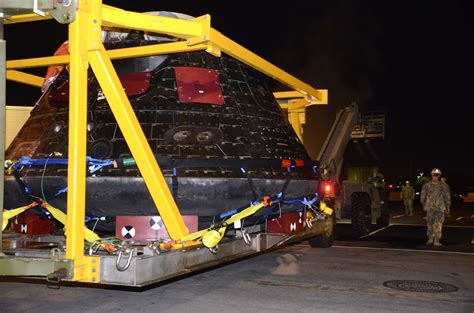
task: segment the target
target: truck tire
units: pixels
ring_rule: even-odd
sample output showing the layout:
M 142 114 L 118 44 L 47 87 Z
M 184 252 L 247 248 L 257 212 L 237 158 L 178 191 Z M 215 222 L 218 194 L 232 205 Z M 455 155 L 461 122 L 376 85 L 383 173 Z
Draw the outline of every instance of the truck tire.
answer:
M 381 206 L 380 211 L 381 209 L 381 214 L 380 218 L 377 219 L 377 226 L 380 227 L 385 227 L 389 225 L 389 207 L 387 202 L 384 202 Z
M 367 193 L 360 192 L 356 192 L 351 195 L 351 205 L 352 217 L 351 215 L 352 222 L 352 226 L 353 234 L 358 238 L 365 236 L 369 233 L 370 229 L 371 221 L 371 203 L 370 198 Z
M 312 248 L 326 248 L 331 247 L 334 241 L 335 234 L 336 216 L 334 211 L 333 213 L 325 224 L 325 233 L 322 235 L 317 236 L 309 239 L 309 243 Z
M 381 205 L 380 212 L 380 216 L 377 220 L 377 226 L 380 227 L 385 227 L 389 225 L 389 212 L 388 197 L 386 191 L 378 189 L 379 193 L 382 204 Z

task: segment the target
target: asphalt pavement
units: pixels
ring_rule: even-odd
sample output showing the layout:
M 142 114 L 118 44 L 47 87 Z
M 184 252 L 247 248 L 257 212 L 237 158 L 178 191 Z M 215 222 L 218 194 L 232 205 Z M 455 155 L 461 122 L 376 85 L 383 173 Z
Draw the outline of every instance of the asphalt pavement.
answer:
M 445 252 L 409 251 L 394 249 L 369 249 L 353 247 L 334 247 L 326 249 L 314 249 L 302 243 L 170 282 L 134 291 L 118 289 L 105 289 L 64 286 L 57 290 L 48 289 L 42 284 L 7 282 L 0 283 L 0 313 L 25 312 L 31 313 L 78 312 L 220 312 L 232 313 L 237 312 L 388 312 L 472 312 L 474 308 L 474 254 Z M 447 285 L 451 290 L 433 289 L 428 292 L 395 290 L 383 284 L 401 280 L 414 281 L 419 288 L 421 283 Z
M 390 224 L 386 227 L 379 227 L 373 226 L 369 235 L 363 238 L 355 238 L 352 234 L 351 225 L 346 223 L 339 223 L 336 227 L 336 241 L 335 245 L 360 247 L 410 249 L 443 251 L 462 252 L 467 252 L 474 253 L 474 204 L 464 204 L 452 210 L 451 215 L 446 218 L 443 228 L 443 236 L 441 240 L 443 246 L 438 248 L 431 245 L 424 245 L 427 240 L 426 231 L 426 215 L 420 207 L 416 205 L 413 216 L 406 215 L 401 202 L 394 202 L 390 204 Z

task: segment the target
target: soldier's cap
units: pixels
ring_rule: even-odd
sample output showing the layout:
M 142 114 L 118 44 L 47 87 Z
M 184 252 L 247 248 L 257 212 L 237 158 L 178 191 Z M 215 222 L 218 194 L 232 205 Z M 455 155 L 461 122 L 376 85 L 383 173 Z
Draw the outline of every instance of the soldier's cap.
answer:
M 432 175 L 440 175 L 442 174 L 440 169 L 438 168 L 433 168 L 431 172 Z

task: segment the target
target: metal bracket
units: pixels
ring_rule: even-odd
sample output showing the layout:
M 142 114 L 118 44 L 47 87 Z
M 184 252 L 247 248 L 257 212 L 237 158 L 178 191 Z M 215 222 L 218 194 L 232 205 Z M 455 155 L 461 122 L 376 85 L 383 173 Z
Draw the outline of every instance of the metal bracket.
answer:
M 201 23 L 202 29 L 202 33 L 200 37 L 193 37 L 186 40 L 187 45 L 191 46 L 203 43 L 210 41 L 211 31 L 211 16 L 208 14 L 201 16 L 194 19 L 191 21 L 199 22 Z
M 39 10 L 39 5 L 38 0 L 33 0 L 33 13 L 37 14 L 44 17 L 46 16 L 46 12 L 45 12 L 40 9 Z
M 8 20 L 13 21 L 15 17 L 19 17 L 33 13 L 43 18 L 48 18 L 48 14 L 61 24 L 68 24 L 75 20 L 78 4 L 78 0 L 37 0 L 29 1 L 7 0 L 0 0 L 0 17 Z
M 78 7 L 78 0 L 58 0 L 56 8 L 53 10 L 49 11 L 50 15 L 57 21 L 62 24 L 66 24 L 70 23 L 74 21 L 76 17 L 76 11 Z

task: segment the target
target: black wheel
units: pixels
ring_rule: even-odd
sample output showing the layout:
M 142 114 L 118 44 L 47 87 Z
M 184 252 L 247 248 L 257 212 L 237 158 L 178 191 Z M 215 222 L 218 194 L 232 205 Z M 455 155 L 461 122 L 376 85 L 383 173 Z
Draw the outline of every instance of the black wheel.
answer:
M 380 211 L 381 209 L 381 214 L 380 218 L 377 219 L 377 226 L 380 227 L 385 227 L 389 225 L 389 207 L 387 202 L 384 202 L 381 206 Z
M 358 238 L 365 236 L 369 233 L 370 229 L 371 221 L 371 206 L 370 197 L 366 193 L 358 192 L 351 195 L 352 227 L 354 235 Z
M 386 194 L 385 190 L 378 189 L 381 201 L 382 202 L 380 210 L 380 216 L 377 220 L 377 226 L 380 227 L 385 227 L 389 225 L 389 209 L 387 193 Z
M 308 240 L 311 247 L 316 248 L 326 248 L 331 247 L 334 241 L 334 230 L 336 222 L 336 219 L 335 210 L 331 216 L 330 216 L 325 224 L 325 234 L 321 235 L 311 238 Z

